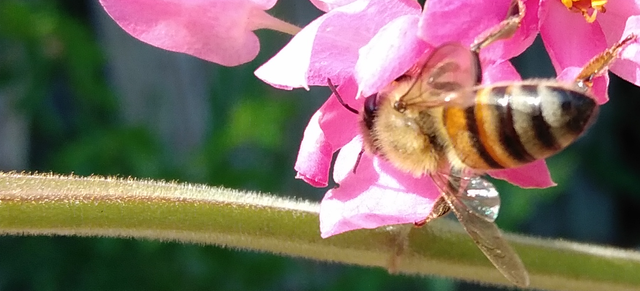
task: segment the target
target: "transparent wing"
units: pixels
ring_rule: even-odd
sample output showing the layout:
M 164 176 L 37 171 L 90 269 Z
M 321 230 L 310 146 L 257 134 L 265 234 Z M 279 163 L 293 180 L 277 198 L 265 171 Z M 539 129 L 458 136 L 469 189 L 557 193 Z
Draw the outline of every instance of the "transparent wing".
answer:
M 492 184 L 486 180 L 478 176 L 474 176 L 472 177 L 457 177 L 462 183 L 465 189 L 461 194 L 456 196 L 458 200 L 464 204 L 468 210 L 472 211 L 477 216 L 489 222 L 493 223 L 498 215 L 500 204 L 499 194 Z
M 398 100 L 404 103 L 407 107 L 414 106 L 425 108 L 449 105 L 461 106 L 465 107 L 472 104 L 475 97 L 471 89 L 478 81 L 478 76 L 480 73 L 477 56 L 468 48 L 458 43 L 447 43 L 437 48 L 429 55 L 421 60 L 404 75 L 409 77 L 402 79 L 401 82 L 412 82 L 408 90 Z
M 449 205 L 460 222 L 479 248 L 500 272 L 510 281 L 518 286 L 525 287 L 529 285 L 529 276 L 520 258 L 502 236 L 500 231 L 493 222 L 497 215 L 499 204 L 498 192 L 492 184 L 478 176 L 455 173 L 448 174 L 434 173 L 432 178 L 441 191 L 443 197 Z

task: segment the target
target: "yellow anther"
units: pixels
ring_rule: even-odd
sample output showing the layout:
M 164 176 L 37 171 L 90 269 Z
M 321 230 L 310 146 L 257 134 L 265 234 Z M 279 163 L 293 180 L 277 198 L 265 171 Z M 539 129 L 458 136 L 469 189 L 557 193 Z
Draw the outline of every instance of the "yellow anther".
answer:
M 564 6 L 565 6 L 570 10 L 576 12 L 581 13 L 587 22 L 591 23 L 595 21 L 598 12 L 603 13 L 607 12 L 604 6 L 608 0 L 561 0 Z

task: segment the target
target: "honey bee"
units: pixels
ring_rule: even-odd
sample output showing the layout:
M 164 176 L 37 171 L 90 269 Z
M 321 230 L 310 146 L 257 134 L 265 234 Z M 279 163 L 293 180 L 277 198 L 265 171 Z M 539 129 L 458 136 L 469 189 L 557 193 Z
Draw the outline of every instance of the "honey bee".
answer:
M 507 279 L 519 286 L 529 286 L 529 276 L 520 258 L 502 236 L 494 221 L 497 217 L 500 204 L 498 192 L 493 185 L 482 177 L 486 171 L 518 167 L 550 156 L 560 151 L 576 140 L 595 120 L 599 107 L 589 89 L 593 78 L 605 72 L 623 46 L 636 38 L 632 35 L 592 59 L 585 67 L 574 83 L 567 84 L 556 80 L 530 80 L 494 84 L 486 86 L 479 85 L 480 72 L 478 49 L 497 39 L 483 40 L 470 48 L 457 43 L 447 43 L 437 48 L 413 68 L 379 92 L 366 98 L 362 112 L 361 130 L 364 142 L 364 151 L 382 157 L 399 169 L 417 176 L 430 175 L 442 194 L 428 218 L 416 225 L 421 225 L 452 211 L 482 252 Z M 330 86 L 343 105 L 353 112 L 359 112 L 344 103 L 330 82 Z

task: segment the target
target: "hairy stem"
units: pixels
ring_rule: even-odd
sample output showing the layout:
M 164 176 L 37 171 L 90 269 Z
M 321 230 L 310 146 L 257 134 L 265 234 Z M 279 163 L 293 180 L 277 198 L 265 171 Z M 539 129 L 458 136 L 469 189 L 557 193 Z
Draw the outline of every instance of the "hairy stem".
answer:
M 407 225 L 374 230 L 360 230 L 321 240 L 318 228 L 318 204 L 303 201 L 279 198 L 267 195 L 205 186 L 135 180 L 131 179 L 0 173 L 0 235 L 61 235 L 123 237 L 220 245 L 237 248 L 340 263 L 382 267 L 394 272 L 452 277 L 489 284 L 510 285 L 499 272 L 492 266 L 456 222 L 440 219 L 421 229 L 412 229 Z M 545 240 L 512 235 L 506 236 L 521 257 L 531 276 L 531 287 L 552 290 L 627 290 L 640 288 L 640 254 L 636 252 L 555 240 Z

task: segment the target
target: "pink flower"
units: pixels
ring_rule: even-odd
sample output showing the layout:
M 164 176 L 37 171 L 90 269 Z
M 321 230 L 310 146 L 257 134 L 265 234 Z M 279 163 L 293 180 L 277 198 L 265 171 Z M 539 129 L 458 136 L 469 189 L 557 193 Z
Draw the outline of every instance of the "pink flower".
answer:
M 167 50 L 189 54 L 205 60 L 227 66 L 234 66 L 251 61 L 258 53 L 260 46 L 258 39 L 253 30 L 264 28 L 269 28 L 292 33 L 297 32 L 297 28 L 272 17 L 263 10 L 271 9 L 277 0 L 99 0 L 107 13 L 128 33 L 144 42 Z
M 632 33 L 639 34 L 640 30 L 640 1 L 573 0 L 540 0 L 540 34 L 560 80 L 571 81 L 589 60 L 609 47 Z M 615 62 L 610 69 L 615 74 L 635 84 L 640 86 L 640 44 L 636 42 L 630 44 L 623 49 L 620 59 Z M 604 103 L 608 100 L 606 89 L 609 81 L 608 76 L 604 75 L 596 80 L 594 91 L 599 103 Z
M 258 77 L 274 86 L 287 89 L 327 84 L 327 78 L 340 85 L 338 89 L 344 101 L 352 107 L 360 109 L 366 95 L 376 92 L 409 69 L 421 55 L 446 42 L 455 41 L 468 45 L 482 32 L 503 20 L 509 5 L 510 0 L 490 1 L 461 1 L 429 0 L 424 13 L 413 0 L 359 0 L 343 6 L 332 6 L 330 11 L 305 27 L 287 46 L 255 72 Z M 305 132 L 295 167 L 300 178 L 315 186 L 326 186 L 333 154 L 340 149 L 334 168 L 333 178 L 340 186 L 327 192 L 321 204 L 320 220 L 322 237 L 326 237 L 350 230 L 419 221 L 427 216 L 440 194 L 429 177 L 415 178 L 396 169 L 383 159 L 365 154 L 353 174 L 357 157 L 362 148 L 362 140 L 359 130 L 359 116 L 345 109 L 332 95 L 312 118 Z M 525 50 L 533 41 L 537 32 L 537 15 L 531 12 L 525 18 L 519 30 L 513 38 L 493 44 L 481 52 L 483 71 L 483 82 L 488 83 L 504 80 L 518 80 L 519 76 L 507 60 Z M 492 172 L 493 176 L 505 179 L 523 187 L 547 187 L 553 185 L 543 160 L 518 169 Z M 527 4 L 528 11 L 537 11 L 537 4 L 533 1 Z

